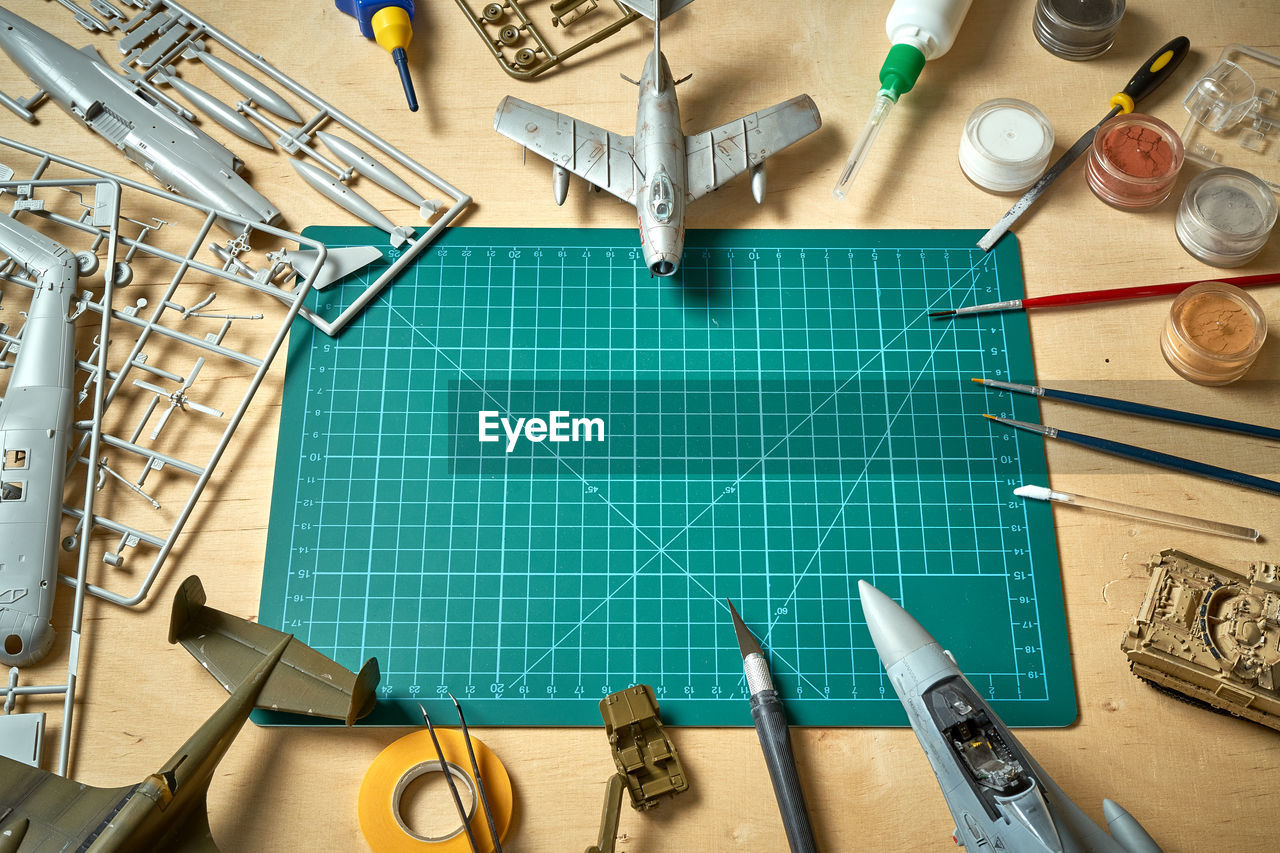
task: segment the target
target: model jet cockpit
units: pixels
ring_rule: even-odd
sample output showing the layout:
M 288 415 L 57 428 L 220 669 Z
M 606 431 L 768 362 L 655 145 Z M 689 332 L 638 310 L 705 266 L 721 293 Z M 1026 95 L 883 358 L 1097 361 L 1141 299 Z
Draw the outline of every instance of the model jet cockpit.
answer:
M 1025 853 L 1159 853 L 1160 849 L 1137 820 L 1112 800 L 1103 801 L 1109 833 L 1092 821 L 1036 762 L 964 677 L 953 657 L 901 606 L 863 580 L 859 582 L 859 593 L 871 638 L 920 744 L 925 751 L 955 821 L 955 842 L 971 851 L 992 850 Z

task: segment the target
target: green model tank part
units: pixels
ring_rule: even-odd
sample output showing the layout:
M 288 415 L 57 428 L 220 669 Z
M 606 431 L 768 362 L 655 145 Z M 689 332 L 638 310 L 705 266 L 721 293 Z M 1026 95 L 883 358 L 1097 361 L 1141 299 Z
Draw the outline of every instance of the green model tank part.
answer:
M 633 808 L 645 811 L 658 805 L 658 799 L 664 795 L 681 793 L 689 787 L 675 748 L 668 737 L 659 716 L 654 692 L 649 685 L 637 685 L 604 697 L 599 705 L 618 771 L 625 777 Z
M 1121 643 L 1134 674 L 1159 688 L 1199 704 L 1280 730 L 1280 563 L 1255 562 L 1242 574 L 1173 549 L 1166 549 L 1148 561 L 1151 578 L 1144 602 Z

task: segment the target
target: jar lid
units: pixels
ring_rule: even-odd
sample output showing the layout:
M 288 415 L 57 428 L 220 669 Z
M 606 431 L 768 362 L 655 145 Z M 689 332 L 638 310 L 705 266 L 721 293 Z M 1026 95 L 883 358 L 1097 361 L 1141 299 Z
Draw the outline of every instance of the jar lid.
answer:
M 1046 168 L 1054 141 L 1053 128 L 1043 113 L 1030 103 L 1015 99 L 995 99 L 979 105 L 971 114 L 966 122 L 959 150 L 960 165 L 967 177 L 980 187 L 995 192 L 1011 192 L 1024 189 L 1032 184 Z
M 1033 18 L 1033 32 L 1040 44 L 1055 55 L 1068 60 L 1086 60 L 1106 52 L 1111 46 L 1125 10 L 1125 0 L 1038 0 Z
M 1203 172 L 1190 182 L 1184 194 L 1188 215 L 1193 216 L 1197 223 L 1219 235 L 1248 242 L 1269 233 L 1277 218 L 1277 204 L 1274 196 L 1265 182 L 1248 172 L 1236 168 L 1222 167 Z

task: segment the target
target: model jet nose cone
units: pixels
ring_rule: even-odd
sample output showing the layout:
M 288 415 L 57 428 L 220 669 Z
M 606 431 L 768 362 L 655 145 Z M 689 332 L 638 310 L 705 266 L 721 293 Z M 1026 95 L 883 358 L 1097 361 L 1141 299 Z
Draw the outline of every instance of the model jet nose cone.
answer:
M 860 580 L 858 586 L 865 619 L 878 654 L 887 669 L 917 649 L 937 641 L 907 611 L 889 597 L 865 581 Z
M 672 275 L 676 272 L 677 266 L 674 262 L 665 258 L 660 258 L 650 265 L 651 274 L 662 277 L 668 277 Z

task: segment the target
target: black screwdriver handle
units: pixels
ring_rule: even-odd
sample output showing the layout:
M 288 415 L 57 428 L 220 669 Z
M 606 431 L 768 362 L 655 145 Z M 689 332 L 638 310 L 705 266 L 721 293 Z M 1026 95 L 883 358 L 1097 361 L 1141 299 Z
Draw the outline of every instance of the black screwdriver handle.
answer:
M 769 689 L 753 695 L 750 700 L 751 710 L 778 804 L 791 853 L 816 853 L 816 847 L 790 742 L 788 725 L 782 704 L 775 690 Z
M 1190 42 L 1186 36 L 1178 36 L 1159 49 L 1138 71 L 1129 81 L 1122 91 L 1111 97 L 1110 104 L 1118 109 L 1120 113 L 1129 113 L 1133 111 L 1136 104 L 1160 86 L 1173 72 L 1190 52 Z

